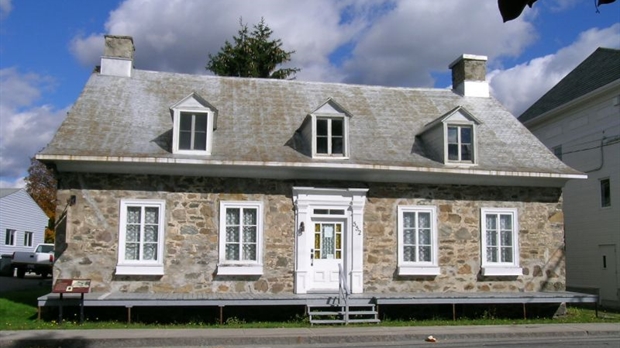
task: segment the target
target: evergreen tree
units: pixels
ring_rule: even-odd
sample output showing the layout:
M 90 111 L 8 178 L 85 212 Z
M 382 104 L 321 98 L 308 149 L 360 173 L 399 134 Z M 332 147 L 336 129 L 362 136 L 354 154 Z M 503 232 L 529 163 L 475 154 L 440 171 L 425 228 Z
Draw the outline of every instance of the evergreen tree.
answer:
M 269 40 L 273 32 L 265 23 L 263 18 L 258 24 L 253 26 L 254 30 L 250 33 L 247 25 L 240 21 L 241 28 L 238 32 L 238 36 L 233 36 L 233 44 L 227 40 L 224 45 L 216 55 L 209 54 L 209 61 L 205 68 L 220 76 L 253 77 L 266 78 L 285 79 L 301 70 L 297 68 L 284 68 L 278 69 L 278 66 L 291 60 L 291 56 L 295 51 L 285 51 L 281 48 L 282 44 L 281 39 L 273 40 Z

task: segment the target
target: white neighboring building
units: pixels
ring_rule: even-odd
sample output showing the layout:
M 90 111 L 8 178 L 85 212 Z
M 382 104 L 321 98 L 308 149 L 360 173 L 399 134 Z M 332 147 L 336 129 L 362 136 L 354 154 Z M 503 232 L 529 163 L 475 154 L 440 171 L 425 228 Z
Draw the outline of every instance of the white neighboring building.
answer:
M 45 227 L 46 229 L 49 219 L 45 213 L 26 191 L 25 189 L 0 189 L 0 255 L 6 255 L 11 254 L 16 251 L 31 251 L 35 248 L 37 244 L 44 242 Z
M 598 293 L 602 305 L 620 307 L 620 279 L 618 273 L 620 264 L 620 50 L 599 48 L 520 116 L 520 121 L 549 148 L 568 165 L 587 174 L 588 180 L 569 181 L 564 188 L 565 235 L 566 255 L 567 290 Z

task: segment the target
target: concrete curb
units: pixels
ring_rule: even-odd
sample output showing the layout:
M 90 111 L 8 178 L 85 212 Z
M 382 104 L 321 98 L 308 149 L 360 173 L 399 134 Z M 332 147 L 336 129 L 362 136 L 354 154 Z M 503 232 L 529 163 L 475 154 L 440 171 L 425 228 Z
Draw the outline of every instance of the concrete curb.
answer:
M 496 326 L 452 326 L 430 327 L 341 327 L 286 329 L 211 329 L 155 330 L 151 329 L 129 330 L 48 330 L 18 331 L 0 331 L 0 348 L 43 347 L 56 347 L 71 348 L 75 347 L 106 348 L 119 346 L 132 347 L 160 347 L 222 345 L 230 346 L 239 345 L 282 345 L 291 346 L 303 344 L 331 344 L 391 342 L 406 341 L 423 342 L 430 334 L 442 342 L 471 339 L 574 337 L 620 337 L 620 322 L 611 324 L 563 324 Z

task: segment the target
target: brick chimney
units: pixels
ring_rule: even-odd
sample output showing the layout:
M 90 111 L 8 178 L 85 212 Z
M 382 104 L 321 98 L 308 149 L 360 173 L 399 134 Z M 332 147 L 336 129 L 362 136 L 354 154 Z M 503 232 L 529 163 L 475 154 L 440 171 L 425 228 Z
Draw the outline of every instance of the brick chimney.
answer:
M 489 97 L 489 86 L 486 80 L 486 65 L 487 57 L 483 56 L 464 54 L 451 63 L 449 67 L 452 71 L 452 87 L 454 92 L 467 97 Z
M 101 65 L 100 74 L 105 75 L 127 77 L 131 77 L 133 68 L 133 56 L 135 50 L 132 37 L 130 36 L 125 36 L 105 35 L 104 55 L 101 59 Z

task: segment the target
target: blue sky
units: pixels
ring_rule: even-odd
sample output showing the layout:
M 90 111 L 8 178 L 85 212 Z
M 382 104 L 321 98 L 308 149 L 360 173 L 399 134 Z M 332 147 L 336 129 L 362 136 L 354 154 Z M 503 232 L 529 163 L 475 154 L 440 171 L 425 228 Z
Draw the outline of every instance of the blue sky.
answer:
M 31 157 L 48 143 L 100 59 L 104 34 L 132 35 L 136 46 L 135 66 L 139 69 L 208 74 L 204 68 L 209 53 L 214 53 L 237 32 L 240 18 L 251 25 L 263 18 L 288 50 L 296 50 L 290 65 L 303 69 L 297 76 L 297 80 L 367 84 L 407 87 L 450 87 L 448 65 L 462 53 L 488 56 L 488 78 L 492 94 L 517 116 L 589 55 L 599 46 L 620 48 L 620 2 L 601 6 L 598 14 L 591 0 L 539 0 L 516 20 L 503 24 L 495 0 L 255 0 L 101 0 L 95 1 L 73 0 L 0 0 L 0 187 L 21 187 Z

